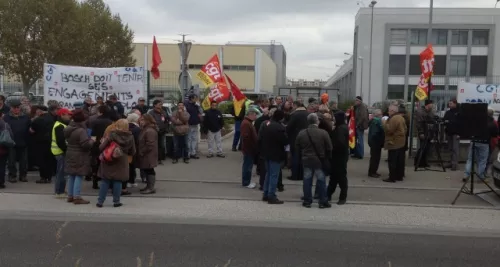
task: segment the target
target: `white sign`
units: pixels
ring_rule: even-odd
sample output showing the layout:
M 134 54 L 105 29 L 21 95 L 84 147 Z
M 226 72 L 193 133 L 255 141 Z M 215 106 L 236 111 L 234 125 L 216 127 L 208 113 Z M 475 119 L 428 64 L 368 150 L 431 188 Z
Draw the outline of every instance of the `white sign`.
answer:
M 496 111 L 500 111 L 500 85 L 494 84 L 476 84 L 464 82 L 460 82 L 458 85 L 457 100 L 458 103 L 487 103 L 491 109 L 492 108 Z
M 143 67 L 94 68 L 88 67 L 70 66 L 50 64 L 44 64 L 44 102 L 46 103 L 50 100 L 54 100 L 58 101 L 61 107 L 72 109 L 75 102 L 84 101 L 87 96 L 92 98 L 95 103 L 97 97 L 102 97 L 105 102 L 110 95 L 116 95 L 118 100 L 122 103 L 125 109 L 129 109 L 138 102 L 138 98 L 143 96 L 143 91 L 145 80 Z

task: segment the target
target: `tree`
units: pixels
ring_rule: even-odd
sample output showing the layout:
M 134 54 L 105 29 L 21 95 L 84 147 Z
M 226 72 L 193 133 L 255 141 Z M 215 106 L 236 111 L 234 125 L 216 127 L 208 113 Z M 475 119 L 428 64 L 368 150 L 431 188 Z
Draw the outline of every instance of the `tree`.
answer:
M 24 94 L 28 94 L 29 90 L 43 75 L 43 63 L 48 63 L 95 67 L 134 66 L 135 62 L 132 56 L 133 32 L 123 23 L 118 15 L 113 15 L 107 5 L 101 0 L 88 0 L 81 2 L 74 0 L 0 0 L 0 64 L 4 67 L 5 73 L 16 77 L 22 82 Z

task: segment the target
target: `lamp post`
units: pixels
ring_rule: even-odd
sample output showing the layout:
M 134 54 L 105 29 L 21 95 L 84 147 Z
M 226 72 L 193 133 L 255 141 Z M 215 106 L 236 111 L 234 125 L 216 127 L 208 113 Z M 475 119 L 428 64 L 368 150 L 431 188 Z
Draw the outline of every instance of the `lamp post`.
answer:
M 370 5 L 369 6 L 371 9 L 371 21 L 370 38 L 370 42 L 369 61 L 369 69 L 368 88 L 368 100 L 367 104 L 370 105 L 371 105 L 371 100 L 372 72 L 372 54 L 373 48 L 372 50 L 373 38 L 373 34 L 374 14 L 374 8 L 377 3 L 377 1 L 371 1 Z

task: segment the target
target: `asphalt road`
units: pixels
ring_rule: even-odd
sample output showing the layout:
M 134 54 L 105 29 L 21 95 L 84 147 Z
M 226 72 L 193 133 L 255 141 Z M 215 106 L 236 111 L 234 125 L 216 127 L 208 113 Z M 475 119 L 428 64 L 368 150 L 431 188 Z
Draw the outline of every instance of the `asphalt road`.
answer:
M 0 221 L 0 266 L 5 267 L 35 266 L 40 267 L 86 267 L 117 266 L 121 267 L 184 266 L 230 267 L 241 266 L 360 266 L 409 267 L 451 266 L 455 267 L 468 266 L 498 266 L 500 251 L 500 239 L 468 236 L 435 235 L 328 230 L 321 230 L 219 225 L 189 225 L 165 223 L 68 222 L 37 220 L 15 220 L 5 219 Z

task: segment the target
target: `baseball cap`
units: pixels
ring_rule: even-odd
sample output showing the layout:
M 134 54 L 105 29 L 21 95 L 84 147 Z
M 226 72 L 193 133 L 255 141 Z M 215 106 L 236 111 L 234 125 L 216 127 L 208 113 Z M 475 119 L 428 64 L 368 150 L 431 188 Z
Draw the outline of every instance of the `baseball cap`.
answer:
M 57 116 L 68 115 L 72 115 L 72 113 L 69 109 L 65 108 L 62 108 L 57 111 Z

